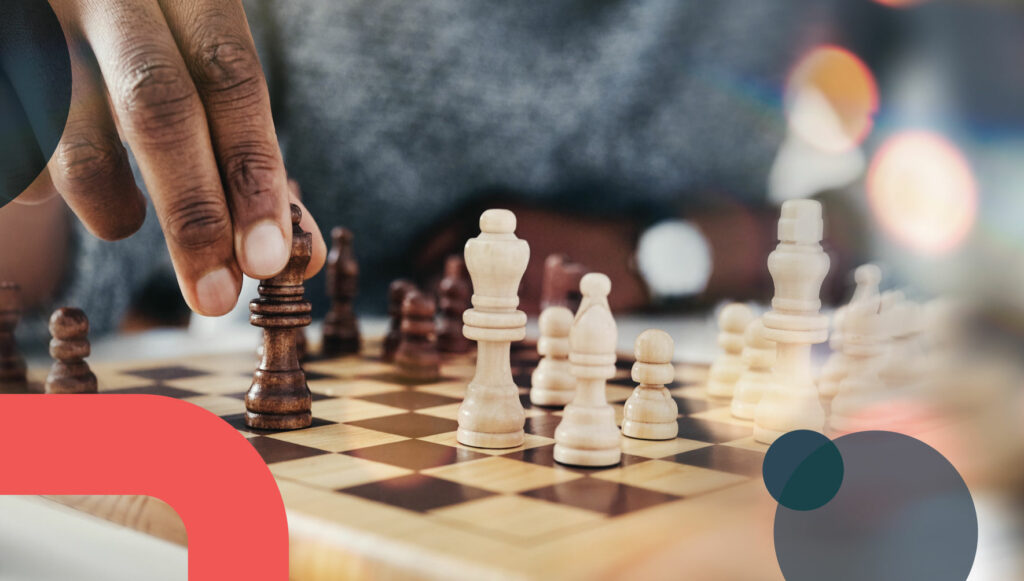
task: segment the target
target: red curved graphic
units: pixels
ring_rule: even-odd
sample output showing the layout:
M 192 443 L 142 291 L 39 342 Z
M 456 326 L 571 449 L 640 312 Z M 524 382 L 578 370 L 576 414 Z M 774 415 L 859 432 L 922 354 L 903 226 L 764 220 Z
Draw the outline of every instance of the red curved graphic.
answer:
M 288 579 L 288 531 L 283 499 L 269 470 L 253 447 L 224 421 L 198 406 L 166 397 L 146 395 L 3 395 L 0 399 L 0 495 L 126 494 L 155 496 L 173 506 L 185 524 L 189 545 L 189 579 L 193 581 L 236 579 Z

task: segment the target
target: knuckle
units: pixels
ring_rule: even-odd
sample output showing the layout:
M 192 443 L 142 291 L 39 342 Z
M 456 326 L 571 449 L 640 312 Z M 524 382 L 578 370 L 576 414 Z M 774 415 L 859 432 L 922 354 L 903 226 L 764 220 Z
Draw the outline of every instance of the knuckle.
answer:
M 193 85 L 184 67 L 159 50 L 149 47 L 135 49 L 126 58 L 118 96 L 118 106 L 127 113 L 129 120 L 145 133 L 155 132 L 157 138 L 165 135 L 159 132 L 184 126 L 200 112 Z
M 250 44 L 238 36 L 217 31 L 199 34 L 191 61 L 194 76 L 200 89 L 207 98 L 221 105 L 245 106 L 261 98 L 263 73 L 257 57 Z
M 59 144 L 56 154 L 59 169 L 65 181 L 73 187 L 96 185 L 116 179 L 128 168 L 127 159 L 122 145 L 116 135 L 91 127 L 77 128 L 69 125 L 64 137 Z
M 176 244 L 188 250 L 196 250 L 210 247 L 230 234 L 230 221 L 225 207 L 210 196 L 201 196 L 196 193 L 183 196 L 169 207 L 166 222 L 166 233 Z
M 250 200 L 267 197 L 272 194 L 275 177 L 275 171 L 278 165 L 276 156 L 266 151 L 263 145 L 255 143 L 248 143 L 235 146 L 224 156 L 222 164 L 223 177 L 228 186 L 230 192 L 244 200 Z

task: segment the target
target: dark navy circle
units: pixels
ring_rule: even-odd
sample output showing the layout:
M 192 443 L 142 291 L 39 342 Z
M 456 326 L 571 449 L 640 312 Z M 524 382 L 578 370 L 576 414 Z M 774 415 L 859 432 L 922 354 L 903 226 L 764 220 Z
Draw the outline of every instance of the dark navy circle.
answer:
M 833 441 L 846 468 L 842 486 L 831 501 L 815 510 L 794 510 L 781 503 L 775 515 L 774 538 L 778 563 L 787 581 L 807 581 L 825 579 L 832 581 L 961 581 L 967 578 L 974 562 L 978 538 L 977 516 L 970 492 L 957 470 L 936 450 L 912 437 L 892 432 L 869 431 L 845 435 Z
M 764 482 L 771 496 L 780 504 L 790 509 L 800 511 L 814 510 L 826 504 L 835 496 L 843 482 L 844 466 L 842 457 L 834 443 L 827 437 L 817 432 L 806 430 L 796 430 L 784 434 L 773 443 L 766 454 L 762 468 Z
M 48 2 L 44 0 L 1 0 L 0 5 L 0 206 L 5 205 L 23 192 L 40 174 L 55 151 L 65 127 L 70 107 L 72 82 L 69 52 L 61 26 Z

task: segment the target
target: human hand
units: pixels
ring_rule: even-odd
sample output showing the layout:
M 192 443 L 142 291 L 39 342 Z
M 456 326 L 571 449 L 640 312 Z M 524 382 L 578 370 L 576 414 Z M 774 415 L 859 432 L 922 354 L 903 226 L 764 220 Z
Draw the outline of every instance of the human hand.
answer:
M 133 151 L 157 213 L 184 298 L 194 311 L 211 317 L 228 313 L 238 300 L 242 274 L 265 279 L 279 272 L 289 260 L 291 234 L 289 202 L 299 203 L 297 188 L 288 183 L 271 114 L 268 91 L 240 0 L 50 0 L 69 44 L 73 78 L 72 103 L 64 134 L 42 180 L 45 191 L 48 179 L 92 234 L 111 241 L 134 234 L 144 220 L 146 203 L 133 178 L 122 137 Z M 313 256 L 306 274 L 311 277 L 325 263 L 326 245 L 311 215 L 303 208 L 302 229 L 313 233 Z

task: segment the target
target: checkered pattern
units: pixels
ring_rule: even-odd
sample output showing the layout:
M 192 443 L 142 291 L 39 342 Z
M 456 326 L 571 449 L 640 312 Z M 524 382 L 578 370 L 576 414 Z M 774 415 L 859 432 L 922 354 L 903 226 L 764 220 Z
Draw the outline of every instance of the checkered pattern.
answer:
M 668 387 L 679 405 L 679 438 L 669 441 L 646 441 L 623 438 L 622 464 L 611 468 L 591 469 L 562 466 L 553 461 L 554 434 L 562 411 L 530 405 L 527 387 L 519 389 L 527 417 L 525 443 L 518 448 L 503 450 L 469 448 L 456 442 L 457 410 L 474 366 L 469 358 L 454 359 L 443 366 L 441 380 L 423 384 L 406 381 L 390 366 L 372 357 L 312 361 L 304 365 L 313 397 L 313 424 L 309 429 L 287 432 L 253 430 L 244 425 L 244 396 L 255 361 L 249 357 L 214 358 L 99 370 L 102 391 L 113 393 L 150 393 L 182 399 L 196 404 L 223 418 L 251 442 L 283 486 L 297 484 L 324 492 L 362 499 L 384 510 L 400 509 L 455 525 L 466 525 L 473 533 L 517 543 L 541 542 L 551 535 L 649 509 L 685 500 L 758 477 L 765 448 L 752 440 L 750 423 L 732 418 L 728 409 L 709 402 L 699 380 L 707 370 L 696 366 L 679 366 L 680 380 Z M 634 387 L 629 377 L 630 360 L 622 360 L 606 392 L 621 424 L 623 405 Z M 527 348 L 513 353 L 513 374 L 520 386 L 528 386 L 538 355 Z

